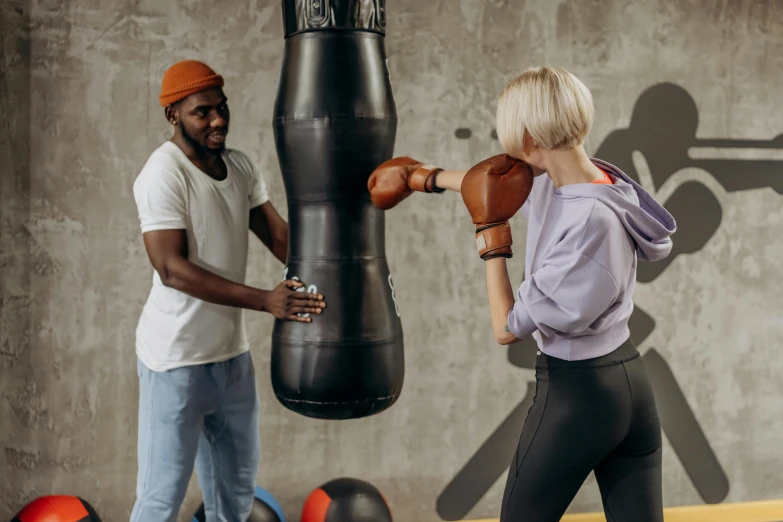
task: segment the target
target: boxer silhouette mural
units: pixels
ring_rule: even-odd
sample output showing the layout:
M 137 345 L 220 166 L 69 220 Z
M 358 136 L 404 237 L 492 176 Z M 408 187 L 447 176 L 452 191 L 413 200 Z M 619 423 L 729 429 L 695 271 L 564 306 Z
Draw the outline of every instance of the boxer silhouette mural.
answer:
M 770 187 L 778 193 L 783 193 L 783 178 L 774 174 L 781 161 L 768 159 L 756 160 L 735 159 L 740 148 L 778 150 L 783 149 L 783 134 L 770 141 L 696 138 L 698 111 L 693 98 L 682 87 L 669 83 L 661 83 L 648 88 L 636 102 L 629 127 L 611 132 L 594 155 L 613 164 L 655 194 L 673 176 L 684 169 L 696 168 L 707 172 L 728 192 Z M 729 481 L 667 363 L 658 351 L 651 347 L 642 354 L 654 391 L 663 430 L 698 493 L 706 503 L 719 503 L 725 499 L 729 490 Z M 521 430 L 535 393 L 535 381 L 527 384 L 525 397 L 468 460 L 438 496 L 436 510 L 443 520 L 462 520 L 507 469 L 516 448 Z M 668 198 L 661 202 L 674 217 L 678 225 L 671 256 L 657 263 L 639 263 L 636 281 L 646 283 L 656 280 L 679 255 L 696 253 L 703 248 L 718 229 L 722 219 L 722 210 L 716 197 L 708 187 L 696 181 L 685 181 L 676 187 Z M 508 347 L 508 361 L 519 368 L 534 369 L 537 346 L 534 339 L 529 338 Z M 655 320 L 636 305 L 628 324 L 633 342 L 640 347 L 656 326 Z M 458 139 L 468 139 L 471 135 L 470 129 L 462 128 L 454 132 Z

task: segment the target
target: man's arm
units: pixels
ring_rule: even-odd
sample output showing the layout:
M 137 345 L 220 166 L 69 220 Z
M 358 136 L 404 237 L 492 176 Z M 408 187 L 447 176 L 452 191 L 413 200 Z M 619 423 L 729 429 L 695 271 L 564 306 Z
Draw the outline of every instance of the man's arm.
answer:
M 506 345 L 521 341 L 508 329 L 508 315 L 515 303 L 505 258 L 500 257 L 486 260 L 487 278 L 487 286 L 491 320 L 494 334 L 497 342 L 502 345 Z
M 279 214 L 270 200 L 250 210 L 249 228 L 281 263 L 285 264 L 287 258 L 289 225 Z
M 188 260 L 188 249 L 185 229 L 149 231 L 143 234 L 145 246 L 151 263 L 159 275 L 164 285 L 204 301 L 217 304 L 271 313 L 276 317 L 309 322 L 309 318 L 297 317 L 297 313 L 320 313 L 325 305 L 320 295 L 298 292 L 294 289 L 303 285 L 297 281 L 287 281 L 270 291 L 251 287 L 236 283 L 202 268 Z

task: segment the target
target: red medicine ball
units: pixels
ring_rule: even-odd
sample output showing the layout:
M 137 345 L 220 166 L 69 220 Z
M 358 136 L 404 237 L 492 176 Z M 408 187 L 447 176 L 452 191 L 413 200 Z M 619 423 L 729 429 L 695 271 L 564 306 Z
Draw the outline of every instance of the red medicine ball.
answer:
M 10 522 L 102 522 L 89 503 L 77 497 L 69 496 L 47 496 L 36 499 L 27 505 Z
M 339 478 L 331 481 L 312 491 L 308 497 L 303 508 L 301 522 L 392 522 L 392 516 L 388 505 L 384 497 L 373 485 L 357 479 L 347 478 Z

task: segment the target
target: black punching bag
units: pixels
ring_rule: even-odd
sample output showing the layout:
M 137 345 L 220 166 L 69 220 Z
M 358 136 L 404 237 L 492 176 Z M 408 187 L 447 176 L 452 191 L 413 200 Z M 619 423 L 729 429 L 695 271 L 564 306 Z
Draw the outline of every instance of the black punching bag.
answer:
M 285 48 L 274 116 L 275 143 L 288 201 L 289 247 L 284 279 L 299 279 L 308 291 L 323 294 L 327 307 L 309 323 L 276 320 L 273 332 L 271 363 L 272 384 L 278 400 L 289 409 L 304 416 L 326 419 L 348 419 L 369 416 L 389 408 L 400 395 L 404 377 L 403 333 L 385 252 L 385 215 L 372 204 L 367 187 L 368 176 L 379 165 L 393 156 L 397 120 L 384 47 L 385 23 L 384 0 L 283 0 Z

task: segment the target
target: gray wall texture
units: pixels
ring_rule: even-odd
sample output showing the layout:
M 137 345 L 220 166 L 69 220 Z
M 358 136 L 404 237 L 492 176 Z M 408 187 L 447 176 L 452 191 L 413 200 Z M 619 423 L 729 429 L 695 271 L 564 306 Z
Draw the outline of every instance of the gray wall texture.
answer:
M 246 151 L 265 172 L 273 203 L 286 215 L 286 199 L 274 148 L 271 121 L 283 45 L 280 1 L 4 0 L 0 9 L 0 431 L 0 518 L 7 519 L 32 497 L 54 493 L 83 495 L 109 520 L 127 520 L 135 496 L 137 391 L 134 329 L 152 278 L 139 230 L 131 184 L 151 151 L 171 133 L 156 99 L 162 75 L 170 63 L 187 58 L 203 59 L 225 76 L 233 117 L 229 145 Z M 598 117 L 586 147 L 594 153 L 611 131 L 628 127 L 637 97 L 652 85 L 669 81 L 687 90 L 698 106 L 697 138 L 770 140 L 783 131 L 783 95 L 779 83 L 783 62 L 783 4 L 775 0 L 631 1 L 613 0 L 388 0 L 387 52 L 399 117 L 396 152 L 452 168 L 465 168 L 501 150 L 492 135 L 496 97 L 509 77 L 532 64 L 560 65 L 577 74 L 593 91 Z M 271 316 L 247 314 L 262 404 L 262 460 L 257 479 L 281 501 L 289 518 L 296 521 L 308 491 L 333 478 L 347 475 L 371 481 L 384 492 L 400 522 L 437 521 L 436 499 L 445 486 L 525 394 L 534 372 L 510 365 L 505 348 L 494 344 L 487 310 L 483 267 L 474 250 L 471 220 L 457 195 L 436 196 L 416 195 L 387 213 L 387 248 L 406 339 L 406 382 L 401 400 L 385 413 L 371 418 L 336 423 L 303 418 L 284 409 L 273 396 L 268 376 Z M 655 349 L 667 360 L 731 484 L 725 502 L 783 498 L 781 433 L 783 429 L 782 266 L 783 197 L 763 182 L 748 190 L 726 191 L 707 169 L 685 165 L 659 186 L 639 175 L 663 202 L 684 182 L 696 179 L 714 193 L 724 219 L 701 250 L 678 256 L 656 280 L 638 285 L 637 302 L 657 323 L 639 350 Z M 664 462 L 664 493 L 667 506 L 703 503 L 667 438 Z M 283 267 L 254 240 L 249 259 L 249 284 L 267 288 L 279 283 Z M 502 476 L 465 518 L 497 517 L 504 480 Z M 517 254 L 509 263 L 514 285 L 522 281 L 525 222 L 521 215 L 513 219 Z M 600 510 L 600 497 L 591 477 L 571 505 L 572 512 Z M 761 180 L 783 176 L 780 150 L 772 149 Z M 200 500 L 194 479 L 180 520 L 187 520 Z M 732 176 L 754 176 L 737 160 Z M 471 138 L 456 138 L 456 128 L 471 128 Z M 750 153 L 731 149 L 723 154 L 738 159 Z

